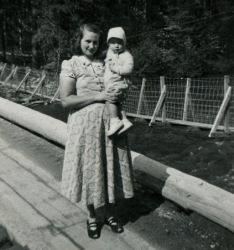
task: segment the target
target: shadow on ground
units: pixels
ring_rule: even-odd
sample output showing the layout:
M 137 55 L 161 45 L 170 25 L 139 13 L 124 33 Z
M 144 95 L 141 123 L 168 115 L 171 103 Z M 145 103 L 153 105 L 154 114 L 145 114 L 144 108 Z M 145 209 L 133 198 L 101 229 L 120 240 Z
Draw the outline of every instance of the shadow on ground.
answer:
M 6 249 L 11 250 L 11 249 L 24 250 L 29 250 L 29 248 L 28 247 L 24 247 L 20 245 L 16 242 L 13 240 L 11 240 L 9 235 L 8 234 L 6 229 L 1 225 L 0 226 L 0 250 Z
M 131 199 L 125 200 L 119 202 L 117 207 L 118 211 L 118 216 L 123 225 L 125 225 L 130 222 L 134 222 L 138 220 L 141 217 L 147 215 L 151 213 L 156 209 L 164 202 L 164 198 L 161 195 L 147 191 L 144 189 L 137 189 L 135 192 L 135 197 Z

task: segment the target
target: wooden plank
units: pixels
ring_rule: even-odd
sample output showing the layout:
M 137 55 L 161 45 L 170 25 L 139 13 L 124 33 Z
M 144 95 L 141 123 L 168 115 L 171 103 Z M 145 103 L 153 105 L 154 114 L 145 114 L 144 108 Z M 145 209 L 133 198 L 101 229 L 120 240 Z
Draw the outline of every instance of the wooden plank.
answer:
M 6 85 L 10 79 L 11 79 L 14 74 L 15 70 L 16 67 L 13 65 L 12 64 L 12 69 L 9 75 L 8 75 L 4 81 L 5 86 Z
M 138 115 L 134 113 L 127 112 L 126 115 L 130 117 L 140 118 L 145 119 L 151 119 L 152 116 L 148 115 L 142 115 L 140 114 Z
M 188 109 L 189 105 L 190 93 L 191 82 L 191 78 L 187 78 L 186 88 L 185 95 L 184 105 L 183 114 L 183 121 L 187 120 Z
M 151 120 L 149 124 L 150 127 L 154 121 L 155 121 L 156 117 L 158 114 L 162 106 L 165 99 L 166 93 L 166 85 L 164 85 L 162 90 L 158 101 L 153 114 Z M 162 116 L 162 120 L 163 122 L 163 118 Z
M 36 93 L 35 96 L 36 96 L 44 98 L 51 99 L 51 96 L 45 95 L 38 93 Z M 30 94 L 31 94 L 34 92 L 32 91 L 23 91 Z M 60 99 L 59 98 L 55 98 L 55 100 L 60 101 Z
M 229 130 L 229 126 L 230 114 L 228 106 L 227 109 L 224 115 L 224 127 L 225 127 L 224 131 L 227 133 L 228 133 L 230 129 Z M 224 78 L 224 93 L 225 95 L 227 91 L 230 84 L 230 77 L 229 75 L 225 75 Z
M 52 103 L 56 100 L 57 100 L 59 96 L 60 89 L 59 86 L 55 93 L 53 97 L 51 98 L 50 103 Z
M 18 66 L 16 66 L 13 74 L 12 77 L 13 79 L 15 77 L 18 70 Z
M 229 86 L 226 93 L 223 101 L 221 105 L 217 115 L 215 119 L 214 123 L 211 130 L 209 134 L 209 137 L 212 137 L 212 135 L 215 131 L 216 133 L 217 128 L 220 123 L 222 118 L 223 118 L 224 114 L 225 111 L 229 102 L 231 95 L 231 91 L 232 87 Z
M 217 131 L 213 133 L 212 134 L 212 138 L 220 138 L 229 137 L 230 135 L 230 131 L 229 129 L 229 133 L 224 131 Z
M 144 78 L 143 77 L 142 82 L 140 93 L 138 104 L 137 113 L 138 116 L 141 112 L 143 100 L 144 91 L 146 82 L 146 78 Z
M 1 197 L 0 201 L 1 211 L 0 209 L 1 222 L 13 235 L 15 240 L 24 246 L 27 245 L 27 249 L 41 249 L 46 250 L 69 249 L 75 250 L 83 248 L 67 237 L 64 229 L 78 223 L 85 218 L 85 213 L 76 206 L 65 199 L 55 190 L 42 183 L 44 182 L 13 160 L 0 153 L 0 158 L 2 163 L 0 167 L 1 176 L 0 179 L 0 190 Z M 20 250 L 24 248 L 16 248 Z
M 4 75 L 7 64 L 5 63 L 3 66 L 2 71 L 1 69 L 0 80 L 1 82 L 3 76 Z
M 44 72 L 38 84 L 32 93 L 27 99 L 27 101 L 30 101 L 33 97 L 38 91 L 41 87 L 43 83 L 44 79 L 45 80 L 46 75 Z
M 17 67 L 19 66 L 16 66 L 11 78 L 11 79 L 15 79 L 13 78 L 17 77 L 17 72 L 19 68 Z M 11 88 L 13 86 L 12 82 L 10 82 Z M 16 81 L 17 81 L 17 80 L 16 79 Z
M 7 79 L 6 83 L 4 83 L 11 87 L 15 86 L 11 83 L 13 82 L 8 82 L 14 78 L 18 70 L 18 66 L 16 66 L 13 71 L 11 75 L 12 76 L 7 76 L 10 78 L 8 79 Z
M 163 123 L 166 122 L 166 104 L 167 103 L 163 102 L 162 107 L 162 121 Z M 165 77 L 164 76 L 160 76 L 160 83 L 161 93 L 163 91 L 165 84 Z
M 212 124 L 201 123 L 197 122 L 187 121 L 173 119 L 167 118 L 167 122 L 172 124 L 186 126 L 191 126 L 201 128 L 205 128 L 210 129 L 212 128 Z M 130 117 L 138 117 L 144 119 L 151 119 L 151 116 L 147 115 L 137 115 L 133 113 L 125 113 Z M 224 130 L 224 126 L 221 125 L 217 127 L 217 129 L 222 130 Z M 157 117 L 156 116 L 155 121 L 162 121 L 162 119 L 161 117 Z M 230 130 L 233 131 L 234 131 L 234 127 L 230 127 Z
M 19 90 L 23 84 L 24 84 L 28 77 L 31 72 L 31 69 L 30 68 L 26 68 L 26 73 L 24 77 L 16 88 L 15 92 L 19 91 Z

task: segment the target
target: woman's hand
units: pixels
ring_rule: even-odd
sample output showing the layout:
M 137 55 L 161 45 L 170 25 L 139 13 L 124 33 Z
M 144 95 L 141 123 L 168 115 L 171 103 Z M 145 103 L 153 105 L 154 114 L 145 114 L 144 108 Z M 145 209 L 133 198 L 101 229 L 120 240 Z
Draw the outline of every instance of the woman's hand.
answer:
M 118 92 L 114 93 L 115 92 L 110 92 L 104 91 L 102 92 L 101 92 L 95 96 L 96 101 L 99 102 L 103 102 L 107 101 L 111 103 L 115 103 L 119 101 L 120 101 L 120 100 L 122 96 L 123 95 Z
M 109 94 L 105 91 L 104 91 L 102 92 L 101 92 L 95 96 L 95 100 L 98 102 L 103 102 L 107 101 L 111 103 L 114 103 L 118 101 L 118 97 L 117 96 L 113 94 Z

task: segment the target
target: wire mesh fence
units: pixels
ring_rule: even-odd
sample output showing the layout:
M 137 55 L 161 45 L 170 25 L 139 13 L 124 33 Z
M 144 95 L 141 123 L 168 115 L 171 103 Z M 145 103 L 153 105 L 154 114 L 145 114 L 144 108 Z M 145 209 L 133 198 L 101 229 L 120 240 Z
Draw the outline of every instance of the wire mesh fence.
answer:
M 16 67 L 13 65 L 11 66 L 6 64 L 0 63 L 0 72 L 1 76 L 0 79 L 1 83 L 18 91 L 19 90 L 36 96 L 42 98 L 40 99 L 53 97 L 54 94 L 58 88 L 58 75 L 54 72 L 46 72 L 41 70 L 31 69 L 27 67 Z
M 213 124 L 215 118 L 218 112 L 224 97 L 224 82 L 223 78 L 210 78 L 208 79 L 205 78 L 201 79 L 192 79 L 191 90 L 191 110 L 189 118 L 191 121 L 205 123 L 209 124 Z
M 165 120 L 170 122 L 175 121 L 180 121 L 180 124 L 186 123 L 202 124 L 211 127 L 219 111 L 225 95 L 225 77 L 193 78 L 151 77 L 144 78 L 135 75 L 132 79 L 132 84 L 129 89 L 128 93 L 123 105 L 124 110 L 131 116 L 151 119 L 162 92 L 163 85 L 167 86 L 165 99 L 156 117 L 159 121 L 164 116 Z M 16 89 L 21 85 L 19 90 L 27 92 L 40 97 L 52 99 L 56 92 L 59 86 L 58 75 L 54 72 L 45 72 L 41 70 L 30 69 L 23 67 L 17 67 L 0 63 L 1 83 L 6 84 L 11 87 Z M 234 94 L 232 94 L 229 103 L 227 111 L 224 116 L 220 125 L 224 125 L 224 117 L 228 122 L 228 126 L 234 130 Z M 230 86 L 234 86 L 234 76 L 226 77 L 226 83 Z
M 182 120 L 183 118 L 183 113 L 184 103 L 186 84 L 186 79 L 182 78 L 170 78 L 166 77 L 165 79 L 165 83 L 167 87 L 167 93 L 165 102 L 166 108 L 166 117 L 173 119 Z
M 164 103 L 158 114 L 159 121 L 162 116 L 162 111 L 164 106 L 164 115 L 169 122 L 174 121 L 181 121 L 180 124 L 184 124 L 193 123 L 197 125 L 201 124 L 210 128 L 214 122 L 225 96 L 225 82 L 224 77 L 194 78 L 190 80 L 189 90 L 188 87 L 188 78 L 178 78 L 164 77 L 163 82 L 166 86 L 166 95 Z M 137 83 L 137 91 L 132 87 L 129 89 L 128 100 L 125 101 L 124 106 L 125 110 L 132 115 L 136 114 L 140 117 L 151 118 L 159 100 L 162 88 L 162 83 L 159 76 L 152 78 L 147 78 L 145 84 L 144 90 L 142 92 L 140 110 L 136 111 L 136 107 L 139 107 L 140 91 L 139 80 Z M 228 126 L 234 130 L 234 94 L 232 94 L 227 110 L 220 124 L 220 125 L 224 125 L 224 119 L 228 114 Z M 228 77 L 230 86 L 234 86 L 234 77 Z M 186 94 L 187 96 L 187 103 L 186 100 Z M 184 115 L 186 110 L 186 116 Z

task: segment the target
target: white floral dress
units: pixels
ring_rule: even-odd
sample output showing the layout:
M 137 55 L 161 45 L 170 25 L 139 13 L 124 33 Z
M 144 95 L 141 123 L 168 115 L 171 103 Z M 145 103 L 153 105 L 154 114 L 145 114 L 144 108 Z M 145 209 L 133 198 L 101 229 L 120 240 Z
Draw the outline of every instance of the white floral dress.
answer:
M 79 110 L 75 110 L 71 111 L 68 120 L 67 142 L 66 143 L 62 179 L 62 194 L 73 202 L 77 202 L 81 201 L 86 205 L 93 204 L 95 208 L 101 207 L 107 203 L 113 203 L 122 198 L 132 198 L 134 193 L 133 186 L 133 180 L 131 158 L 126 136 L 120 136 L 115 139 L 109 139 L 107 133 L 109 122 L 109 116 L 104 104 L 95 103 L 87 106 Z M 71 59 L 62 63 L 61 75 L 76 79 L 76 88 L 78 96 L 90 93 L 97 93 L 103 90 L 103 74 L 104 70 L 102 62 L 96 61 L 91 61 L 83 56 L 73 56 Z M 95 82 L 90 81 L 90 77 L 95 77 L 100 80 Z

